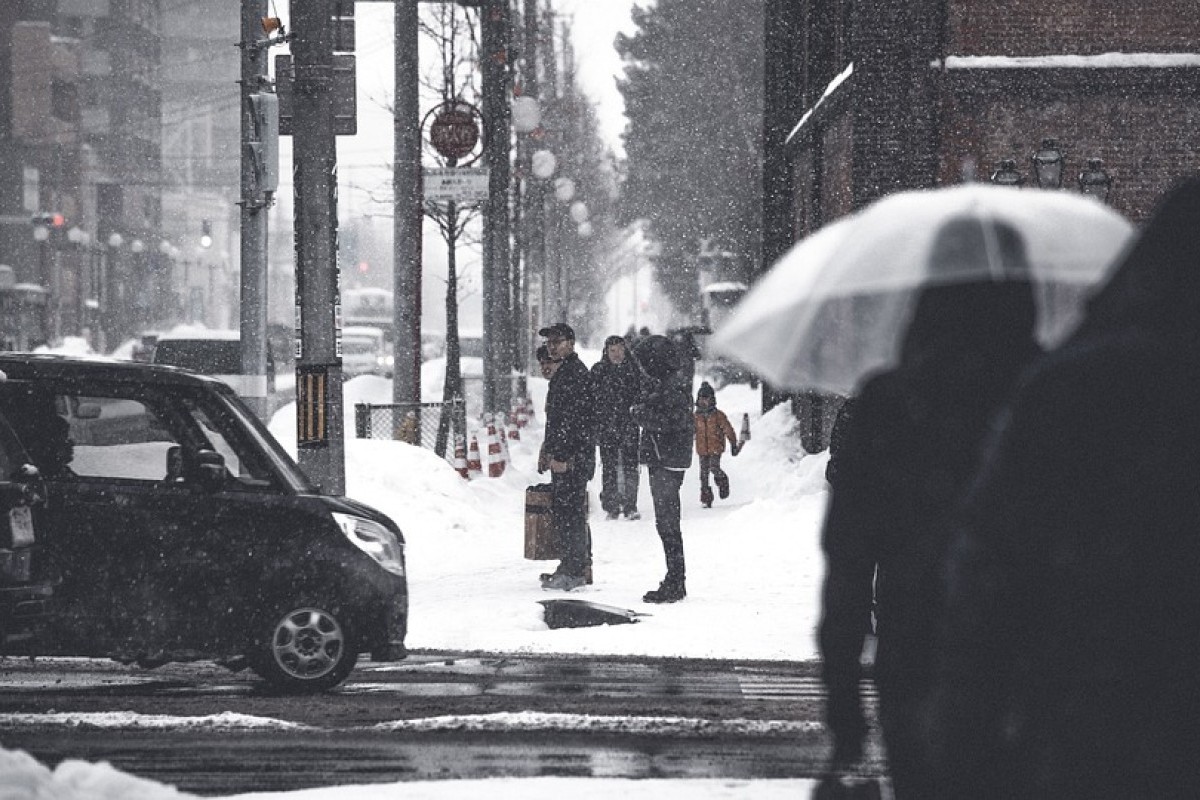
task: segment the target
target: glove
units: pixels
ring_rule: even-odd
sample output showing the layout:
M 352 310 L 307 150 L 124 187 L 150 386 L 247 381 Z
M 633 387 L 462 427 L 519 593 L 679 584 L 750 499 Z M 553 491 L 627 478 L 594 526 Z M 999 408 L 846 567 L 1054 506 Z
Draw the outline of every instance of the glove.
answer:
M 739 454 L 741 450 L 741 446 L 735 442 L 731 447 L 731 454 L 734 458 Z

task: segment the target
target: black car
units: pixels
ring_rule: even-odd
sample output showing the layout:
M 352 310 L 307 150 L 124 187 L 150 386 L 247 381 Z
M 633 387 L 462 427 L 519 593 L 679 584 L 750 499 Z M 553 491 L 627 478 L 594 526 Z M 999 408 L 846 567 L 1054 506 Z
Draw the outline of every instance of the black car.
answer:
M 341 683 L 364 651 L 377 660 L 403 659 L 407 619 L 407 591 L 402 534 L 382 513 L 346 498 L 322 495 L 226 383 L 171 367 L 55 356 L 0 355 L 0 407 L 42 475 L 47 499 L 34 515 L 45 549 L 63 579 L 56 592 L 57 613 L 39 647 L 42 653 L 111 657 L 148 666 L 179 660 L 214 659 L 235 669 L 247 665 L 273 684 L 293 690 L 321 690 Z
M 40 478 L 3 414 L 0 414 L 0 650 L 7 652 L 13 645 L 30 639 L 50 613 L 53 590 L 53 577 L 40 550 L 31 508 L 42 501 L 42 490 Z

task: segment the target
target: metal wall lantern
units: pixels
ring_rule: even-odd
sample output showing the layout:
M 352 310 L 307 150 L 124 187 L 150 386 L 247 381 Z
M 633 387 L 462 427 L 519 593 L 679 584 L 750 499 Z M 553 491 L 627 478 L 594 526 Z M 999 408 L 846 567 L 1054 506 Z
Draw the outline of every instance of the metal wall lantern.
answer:
M 1014 159 L 1003 159 L 998 163 L 997 167 L 990 176 L 990 182 L 997 185 L 1019 187 L 1024 183 L 1024 177 L 1017 171 Z
M 1112 179 L 1108 172 L 1104 169 L 1102 160 L 1098 158 L 1087 159 L 1085 170 L 1079 175 L 1078 182 L 1080 192 L 1096 198 L 1102 202 L 1106 202 L 1112 186 Z
M 1056 189 L 1061 188 L 1064 168 L 1064 159 L 1055 139 L 1048 138 L 1042 140 L 1040 149 L 1031 157 L 1035 178 L 1039 188 Z

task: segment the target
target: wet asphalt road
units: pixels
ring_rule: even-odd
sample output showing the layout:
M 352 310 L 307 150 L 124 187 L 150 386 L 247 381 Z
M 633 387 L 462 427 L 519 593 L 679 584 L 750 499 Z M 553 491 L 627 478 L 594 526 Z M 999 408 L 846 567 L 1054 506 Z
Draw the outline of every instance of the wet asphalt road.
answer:
M 11 749 L 25 749 L 49 765 L 68 757 L 108 762 L 123 770 L 201 794 L 294 789 L 338 784 L 500 776 L 694 777 L 743 779 L 816 776 L 829 744 L 820 720 L 822 694 L 816 664 L 497 656 L 421 652 L 395 664 L 361 663 L 345 684 L 331 693 L 310 697 L 278 696 L 249 672 L 235 673 L 205 662 L 149 670 L 86 659 L 0 659 L 0 743 Z M 880 767 L 877 742 L 872 748 L 874 767 Z M 200 725 L 196 718 L 224 715 Z M 266 727 L 258 719 L 279 721 Z

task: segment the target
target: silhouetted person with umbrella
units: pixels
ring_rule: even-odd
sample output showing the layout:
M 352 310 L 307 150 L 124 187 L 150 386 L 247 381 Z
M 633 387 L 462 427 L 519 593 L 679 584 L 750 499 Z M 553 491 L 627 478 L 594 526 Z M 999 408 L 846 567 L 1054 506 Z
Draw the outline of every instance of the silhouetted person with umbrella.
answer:
M 969 495 L 949 558 L 946 651 L 939 719 L 944 726 L 942 764 L 953 796 L 979 798 L 1200 798 L 1200 677 L 1200 423 L 1200 180 L 1192 179 L 1167 196 L 1106 285 L 1090 303 L 1081 329 L 1027 373 L 988 449 L 981 476 Z
M 941 265 L 958 266 L 965 259 L 992 259 L 1007 274 L 1027 276 L 1024 242 L 1012 227 L 993 223 L 987 231 L 979 220 L 965 217 L 947 222 L 934 241 L 929 270 L 935 283 L 921 291 L 902 343 L 899 365 L 868 380 L 856 398 L 853 419 L 846 423 L 822 539 L 828 565 L 819 635 L 828 700 L 827 720 L 834 738 L 833 771 L 848 769 L 861 759 L 866 727 L 859 693 L 860 659 L 875 599 L 878 643 L 874 677 L 880 693 L 880 717 L 895 794 L 899 800 L 925 800 L 936 796 L 927 710 L 938 653 L 944 595 L 942 575 L 950 530 L 948 517 L 978 465 L 978 455 L 992 416 L 1006 398 L 1018 373 L 1041 352 L 1034 338 L 1036 315 L 1032 286 L 1024 280 L 936 284 Z

